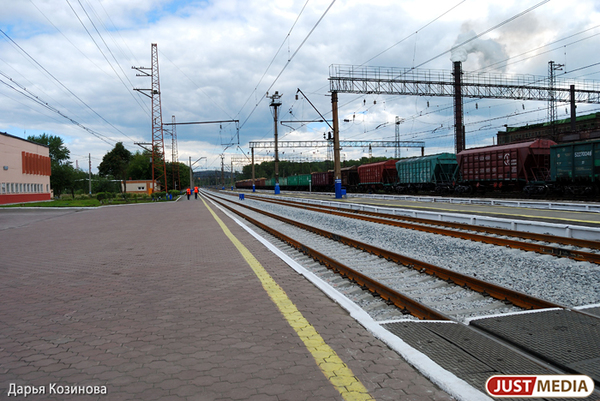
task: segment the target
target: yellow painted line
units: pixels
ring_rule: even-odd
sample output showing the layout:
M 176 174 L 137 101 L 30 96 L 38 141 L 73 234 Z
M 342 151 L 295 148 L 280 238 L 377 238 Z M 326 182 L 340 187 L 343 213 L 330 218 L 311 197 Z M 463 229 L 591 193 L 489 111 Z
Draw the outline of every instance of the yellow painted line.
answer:
M 328 346 L 313 326 L 308 322 L 282 289 L 268 273 L 260 263 L 251 253 L 231 232 L 223 222 L 208 205 L 203 199 L 204 204 L 220 226 L 225 234 L 231 241 L 252 269 L 261 282 L 263 287 L 289 324 L 296 332 L 314 358 L 317 364 L 325 376 L 339 392 L 345 401 L 354 401 L 373 400 L 368 391 L 347 365 L 343 362 L 332 348 Z

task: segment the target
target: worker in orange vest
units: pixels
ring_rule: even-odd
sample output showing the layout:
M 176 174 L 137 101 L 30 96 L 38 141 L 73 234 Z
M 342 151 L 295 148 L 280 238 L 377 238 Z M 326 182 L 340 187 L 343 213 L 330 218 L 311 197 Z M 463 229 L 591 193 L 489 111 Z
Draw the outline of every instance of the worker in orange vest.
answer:
M 195 200 L 196 199 L 198 198 L 198 193 L 199 191 L 197 185 L 194 189 Z
M 191 191 L 191 189 L 189 188 L 187 188 L 186 192 L 188 200 L 190 199 Z

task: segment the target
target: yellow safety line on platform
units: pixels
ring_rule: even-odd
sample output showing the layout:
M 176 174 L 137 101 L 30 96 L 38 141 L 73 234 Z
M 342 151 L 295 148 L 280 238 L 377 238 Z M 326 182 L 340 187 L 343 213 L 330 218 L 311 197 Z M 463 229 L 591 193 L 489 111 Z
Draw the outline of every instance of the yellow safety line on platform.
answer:
M 310 324 L 287 296 L 285 292 L 268 273 L 260 263 L 242 243 L 236 238 L 222 221 L 203 199 L 204 203 L 224 232 L 241 254 L 257 276 L 268 294 L 290 325 L 296 332 L 314 358 L 321 371 L 339 392 L 344 399 L 348 401 L 373 400 L 368 391 L 347 365 L 343 362 L 332 348 L 328 346 L 314 327 Z

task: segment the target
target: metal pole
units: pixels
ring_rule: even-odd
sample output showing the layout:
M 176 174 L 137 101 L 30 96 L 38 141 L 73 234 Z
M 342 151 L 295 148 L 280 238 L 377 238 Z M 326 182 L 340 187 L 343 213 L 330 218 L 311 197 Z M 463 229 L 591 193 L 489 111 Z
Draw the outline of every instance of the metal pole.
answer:
M 191 161 L 191 155 L 189 158 L 189 163 L 190 181 L 189 188 L 191 189 L 193 186 L 193 173 Z
M 224 155 L 221 155 L 221 186 L 223 190 L 224 188 Z
M 274 110 L 274 143 L 275 161 L 274 166 L 275 190 L 275 194 L 280 194 L 279 181 L 279 168 L 278 145 L 278 132 L 277 128 L 278 114 L 278 107 L 281 106 L 281 102 L 279 100 L 281 96 L 277 91 L 270 97 L 272 101 L 270 105 Z
M 255 173 L 254 154 L 254 148 L 251 148 L 251 152 L 252 162 L 251 160 L 252 166 L 252 192 L 255 192 Z
M 463 122 L 463 112 L 462 89 L 462 64 L 459 60 L 453 63 L 454 68 L 453 72 L 454 78 L 454 103 L 455 125 L 455 149 L 457 155 L 460 152 L 465 149 L 465 140 Z
M 341 174 L 340 151 L 339 131 L 338 112 L 338 96 L 335 90 L 332 94 L 332 108 L 333 130 L 334 154 L 334 175 L 335 191 L 335 195 L 338 199 L 342 198 L 341 189 Z
M 570 110 L 571 118 L 570 125 L 572 133 L 575 133 L 577 129 L 576 128 L 576 114 L 575 93 L 575 85 L 570 85 Z
M 89 195 L 93 194 L 92 193 L 91 178 L 91 153 L 89 153 Z

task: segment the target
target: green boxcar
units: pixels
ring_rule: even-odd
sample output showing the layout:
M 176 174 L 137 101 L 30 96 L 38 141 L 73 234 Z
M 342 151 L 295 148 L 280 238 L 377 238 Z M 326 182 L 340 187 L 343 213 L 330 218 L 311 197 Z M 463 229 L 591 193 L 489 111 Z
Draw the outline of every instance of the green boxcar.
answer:
M 432 186 L 454 182 L 456 172 L 458 167 L 456 155 L 451 153 L 442 153 L 440 154 L 409 158 L 399 160 L 396 165 L 400 185 L 427 185 Z
M 275 184 L 275 180 L 274 178 L 270 178 L 265 180 L 265 187 L 270 188 L 274 188 Z
M 287 177 L 279 177 L 279 183 L 280 187 L 284 187 L 288 186 L 287 179 Z
M 291 177 L 287 177 L 287 185 L 293 187 L 297 186 L 298 180 L 298 176 L 289 176 Z
M 303 175 L 299 175 L 291 176 L 287 177 L 287 185 L 291 187 L 302 188 L 308 188 L 309 184 L 309 180 L 311 179 L 311 174 L 307 174 Z
M 562 144 L 556 145 L 551 147 L 551 180 L 554 182 L 598 182 L 600 179 L 600 140 Z

